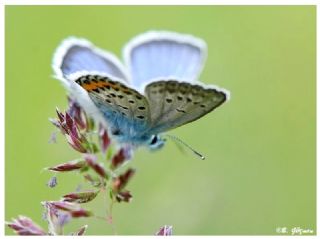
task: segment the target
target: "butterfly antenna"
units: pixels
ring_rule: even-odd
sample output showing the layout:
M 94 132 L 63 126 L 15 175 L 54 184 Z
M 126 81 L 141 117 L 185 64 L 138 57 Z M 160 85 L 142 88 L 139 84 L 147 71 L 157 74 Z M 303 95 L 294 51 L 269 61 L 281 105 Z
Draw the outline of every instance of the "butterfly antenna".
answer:
M 183 145 L 189 149 L 196 155 L 201 159 L 204 160 L 205 158 L 204 156 L 195 150 L 190 146 L 177 137 L 175 136 L 166 134 L 167 137 Z

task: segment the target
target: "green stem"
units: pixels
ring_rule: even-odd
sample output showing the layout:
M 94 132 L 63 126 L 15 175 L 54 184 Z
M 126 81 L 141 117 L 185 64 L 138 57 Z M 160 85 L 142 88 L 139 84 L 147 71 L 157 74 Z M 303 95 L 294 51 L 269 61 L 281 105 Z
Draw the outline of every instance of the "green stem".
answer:
M 116 228 L 115 223 L 114 225 L 113 214 L 113 207 L 115 200 L 114 201 L 114 196 L 113 196 L 109 206 L 109 216 L 111 220 L 111 222 L 112 230 L 114 235 L 117 235 Z

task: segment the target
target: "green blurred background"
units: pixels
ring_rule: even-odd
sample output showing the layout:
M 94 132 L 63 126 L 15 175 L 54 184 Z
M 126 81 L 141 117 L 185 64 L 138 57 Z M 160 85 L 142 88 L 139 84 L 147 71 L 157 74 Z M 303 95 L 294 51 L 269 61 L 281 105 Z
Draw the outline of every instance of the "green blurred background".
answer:
M 122 46 L 134 35 L 152 29 L 163 29 L 192 34 L 205 39 L 209 48 L 208 60 L 200 80 L 206 83 L 216 84 L 231 91 L 231 101 L 202 119 L 177 129 L 172 132 L 207 156 L 207 160 L 201 161 L 189 154 L 182 154 L 171 141 L 161 151 L 154 153 L 141 149 L 137 151 L 131 165 L 137 169 L 137 173 L 128 186 L 134 196 L 132 203 L 115 205 L 114 220 L 119 234 L 130 235 L 152 235 L 164 224 L 173 225 L 174 235 L 209 235 L 276 234 L 276 227 L 296 227 L 316 229 L 316 28 L 316 8 L 312 6 L 108 6 L 6 6 L 5 52 L 6 72 L 5 90 L 6 94 L 5 136 L 6 140 L 5 167 L 5 216 L 6 220 L 21 214 L 29 216 L 46 228 L 46 223 L 42 219 L 42 208 L 39 201 L 59 199 L 61 195 L 73 191 L 82 179 L 75 173 L 59 175 L 57 188 L 51 189 L 45 186 L 52 174 L 40 171 L 45 167 L 76 158 L 78 154 L 71 150 L 62 137 L 58 137 L 58 144 L 49 144 L 48 140 L 54 129 L 47 119 L 55 116 L 55 106 L 65 110 L 66 104 L 65 91 L 58 81 L 52 78 L 51 60 L 54 51 L 62 39 L 72 35 L 87 38 L 98 46 L 120 55 Z M 88 235 L 112 234 L 111 226 L 95 219 L 78 219 L 68 225 L 66 230 L 70 231 L 84 224 L 89 224 Z M 101 197 L 86 206 L 96 211 L 103 211 Z M 6 234 L 13 234 L 10 230 L 6 229 Z

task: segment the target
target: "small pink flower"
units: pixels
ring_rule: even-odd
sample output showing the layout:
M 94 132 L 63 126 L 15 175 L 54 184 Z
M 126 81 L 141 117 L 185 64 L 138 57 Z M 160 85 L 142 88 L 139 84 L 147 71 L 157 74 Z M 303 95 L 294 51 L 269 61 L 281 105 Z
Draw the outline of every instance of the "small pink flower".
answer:
M 76 150 L 82 153 L 86 153 L 89 149 L 89 144 L 85 136 L 80 132 L 79 127 L 77 123 L 71 116 L 68 112 L 64 114 L 57 109 L 56 112 L 57 110 L 58 119 L 50 119 L 50 120 L 56 127 L 60 129 L 61 133 L 65 135 L 70 146 Z
M 115 192 L 119 192 L 126 186 L 128 182 L 134 174 L 136 170 L 129 168 L 125 173 L 121 175 L 114 179 L 113 184 L 113 189 Z
M 111 162 L 111 168 L 114 169 L 115 169 L 123 163 L 126 159 L 125 149 L 123 148 L 122 148 L 112 157 Z
M 103 178 L 108 178 L 108 176 L 103 166 L 97 162 L 97 159 L 95 155 L 90 154 L 86 154 L 84 157 L 89 166 L 99 175 Z
M 62 200 L 66 202 L 86 203 L 93 200 L 97 195 L 100 192 L 98 191 L 87 191 L 83 192 L 76 192 L 65 195 L 64 195 Z
M 66 212 L 58 210 L 55 206 L 48 202 L 42 202 L 43 207 L 44 205 L 45 211 L 45 219 L 47 220 L 49 229 L 49 233 L 52 235 L 61 235 L 63 230 L 63 226 L 69 222 L 71 218 L 71 216 L 69 212 Z
M 86 225 L 82 226 L 80 229 L 79 228 L 77 232 L 73 233 L 72 234 L 72 235 L 79 236 L 83 236 L 85 233 L 88 227 L 88 225 Z
M 77 102 L 75 101 L 69 97 L 68 96 L 69 108 L 68 112 L 75 121 L 80 129 L 83 130 L 88 128 L 88 121 L 87 117 L 85 113 L 79 105 L 79 104 L 75 103 Z
M 57 178 L 58 177 L 54 176 L 53 177 L 52 176 L 47 184 L 48 187 L 53 188 L 57 186 L 58 182 L 57 183 Z
M 48 235 L 43 229 L 29 218 L 24 216 L 20 216 L 16 219 L 13 219 L 12 222 L 6 222 L 6 225 L 13 229 L 18 235 Z
M 87 165 L 85 160 L 81 159 L 79 160 L 75 160 L 71 161 L 61 164 L 51 167 L 47 168 L 47 170 L 58 172 L 65 172 L 77 170 L 81 169 Z
M 123 202 L 122 201 L 126 202 L 130 202 L 132 198 L 132 196 L 130 192 L 128 191 L 121 191 L 123 192 L 119 192 L 116 196 L 116 200 L 119 202 Z
M 162 227 L 161 227 L 157 233 L 156 234 L 156 235 L 163 236 L 171 236 L 172 234 L 172 226 L 166 225 Z
M 89 217 L 93 215 L 92 212 L 89 211 L 84 209 L 78 209 L 80 210 L 72 211 L 71 214 L 73 218 L 76 218 L 85 217 Z
M 104 154 L 105 153 L 109 146 L 111 142 L 110 138 L 109 137 L 106 129 L 100 124 L 99 127 L 99 139 L 101 150 Z
M 50 205 L 59 210 L 65 211 L 70 213 L 71 216 L 75 218 L 82 217 L 89 217 L 93 215 L 91 211 L 84 209 L 79 206 L 79 204 L 67 202 L 61 201 L 48 201 L 44 203 L 46 203 Z

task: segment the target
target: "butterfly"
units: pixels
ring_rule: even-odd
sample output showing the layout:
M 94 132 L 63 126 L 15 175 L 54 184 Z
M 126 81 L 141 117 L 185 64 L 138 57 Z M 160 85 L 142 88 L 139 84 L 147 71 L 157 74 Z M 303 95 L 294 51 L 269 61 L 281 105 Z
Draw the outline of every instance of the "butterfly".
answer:
M 104 125 L 112 136 L 120 143 L 130 145 L 135 147 L 145 145 L 152 149 L 158 149 L 164 145 L 165 139 L 162 134 L 167 131 L 196 120 L 212 111 L 229 99 L 229 92 L 216 86 L 204 85 L 197 81 L 202 70 L 207 56 L 207 45 L 202 39 L 189 35 L 164 31 L 149 31 L 133 38 L 126 44 L 123 50 L 124 65 L 114 54 L 100 49 L 87 40 L 73 37 L 65 39 L 57 48 L 53 58 L 53 68 L 56 78 L 60 80 L 72 96 L 84 109 L 89 114 Z

